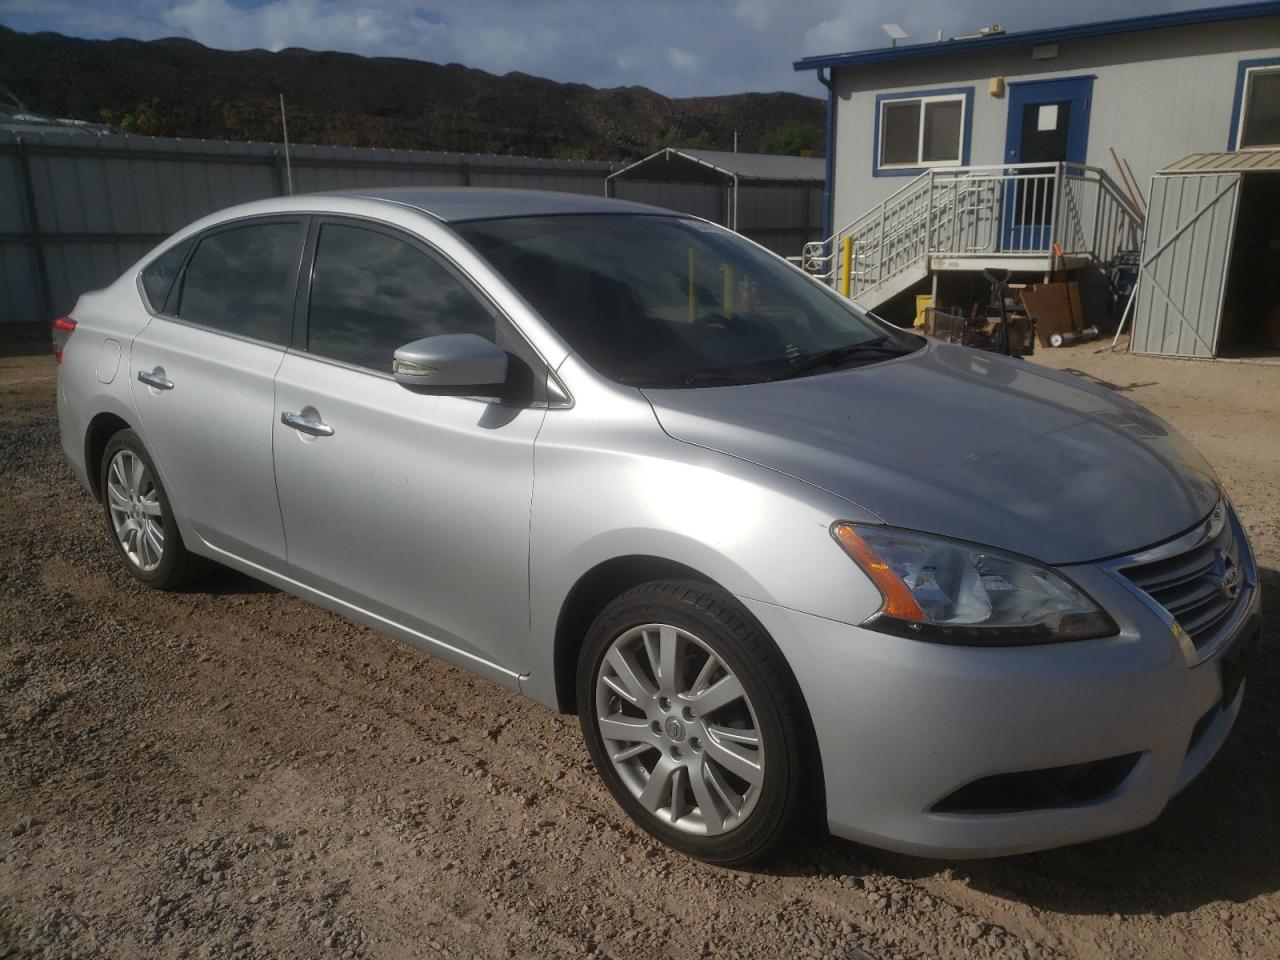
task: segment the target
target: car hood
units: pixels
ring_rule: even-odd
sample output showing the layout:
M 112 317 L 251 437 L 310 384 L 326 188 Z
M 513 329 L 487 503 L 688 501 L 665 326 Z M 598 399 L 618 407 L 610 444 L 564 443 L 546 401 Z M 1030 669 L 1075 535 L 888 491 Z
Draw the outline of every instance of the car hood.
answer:
M 1221 495 L 1216 477 L 1202 456 L 1168 424 L 1139 405 L 1094 383 L 1023 361 L 930 341 L 926 347 L 903 357 L 826 374 L 771 383 L 681 390 L 644 389 L 663 429 L 674 438 L 759 464 L 806 481 L 856 504 L 888 524 L 990 545 L 1060 565 L 1122 554 L 1173 537 L 1205 517 Z

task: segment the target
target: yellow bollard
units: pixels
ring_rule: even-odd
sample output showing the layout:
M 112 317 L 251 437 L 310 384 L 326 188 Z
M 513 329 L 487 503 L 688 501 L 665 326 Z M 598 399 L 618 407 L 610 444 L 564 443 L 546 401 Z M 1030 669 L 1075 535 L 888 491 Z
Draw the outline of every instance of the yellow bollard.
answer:
M 843 239 L 842 249 L 841 290 L 842 296 L 850 297 L 851 287 L 852 259 L 852 239 L 849 235 Z

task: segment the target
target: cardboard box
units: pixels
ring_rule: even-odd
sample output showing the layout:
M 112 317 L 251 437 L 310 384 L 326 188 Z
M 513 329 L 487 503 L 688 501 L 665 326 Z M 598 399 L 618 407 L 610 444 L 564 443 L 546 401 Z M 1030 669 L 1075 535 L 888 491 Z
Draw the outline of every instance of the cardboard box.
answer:
M 1036 322 L 1036 335 L 1041 346 L 1048 347 L 1051 334 L 1083 330 L 1085 324 L 1079 286 L 1076 281 L 1035 284 L 1021 291 L 1022 303 Z

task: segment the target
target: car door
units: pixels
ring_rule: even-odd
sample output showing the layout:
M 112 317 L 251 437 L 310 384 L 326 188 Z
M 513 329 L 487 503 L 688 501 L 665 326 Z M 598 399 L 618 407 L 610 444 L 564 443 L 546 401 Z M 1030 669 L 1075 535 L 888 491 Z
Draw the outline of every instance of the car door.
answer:
M 506 348 L 513 376 L 530 384 L 537 357 L 487 300 L 436 252 L 417 239 L 367 220 L 318 219 L 308 243 L 310 275 L 299 303 L 295 339 L 276 376 L 275 465 L 291 575 L 304 584 L 407 630 L 412 642 L 471 667 L 496 666 L 509 677 L 527 670 L 529 516 L 533 479 L 533 444 L 546 410 L 530 393 L 515 402 L 428 394 L 399 385 L 390 375 L 394 349 L 421 337 L 447 333 L 478 333 Z
M 291 332 L 294 296 L 306 232 L 306 218 L 278 217 L 235 221 L 201 234 L 160 310 L 131 344 L 132 390 L 145 441 L 173 502 L 209 546 L 274 571 L 285 572 L 284 534 L 277 500 L 271 447 L 275 376 Z

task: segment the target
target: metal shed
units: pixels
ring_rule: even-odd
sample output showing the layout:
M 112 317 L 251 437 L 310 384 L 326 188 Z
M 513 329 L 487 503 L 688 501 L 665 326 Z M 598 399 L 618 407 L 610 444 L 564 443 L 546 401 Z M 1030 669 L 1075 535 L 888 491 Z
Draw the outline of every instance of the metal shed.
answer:
M 794 254 L 807 242 L 821 238 L 825 160 L 816 158 L 678 148 L 665 148 L 608 176 L 605 195 L 658 205 L 699 216 L 732 228 L 782 255 Z
M 1186 357 L 1247 356 L 1280 352 L 1280 150 L 1242 150 L 1237 152 L 1194 154 L 1159 171 L 1153 178 L 1139 275 L 1132 350 L 1139 353 Z

